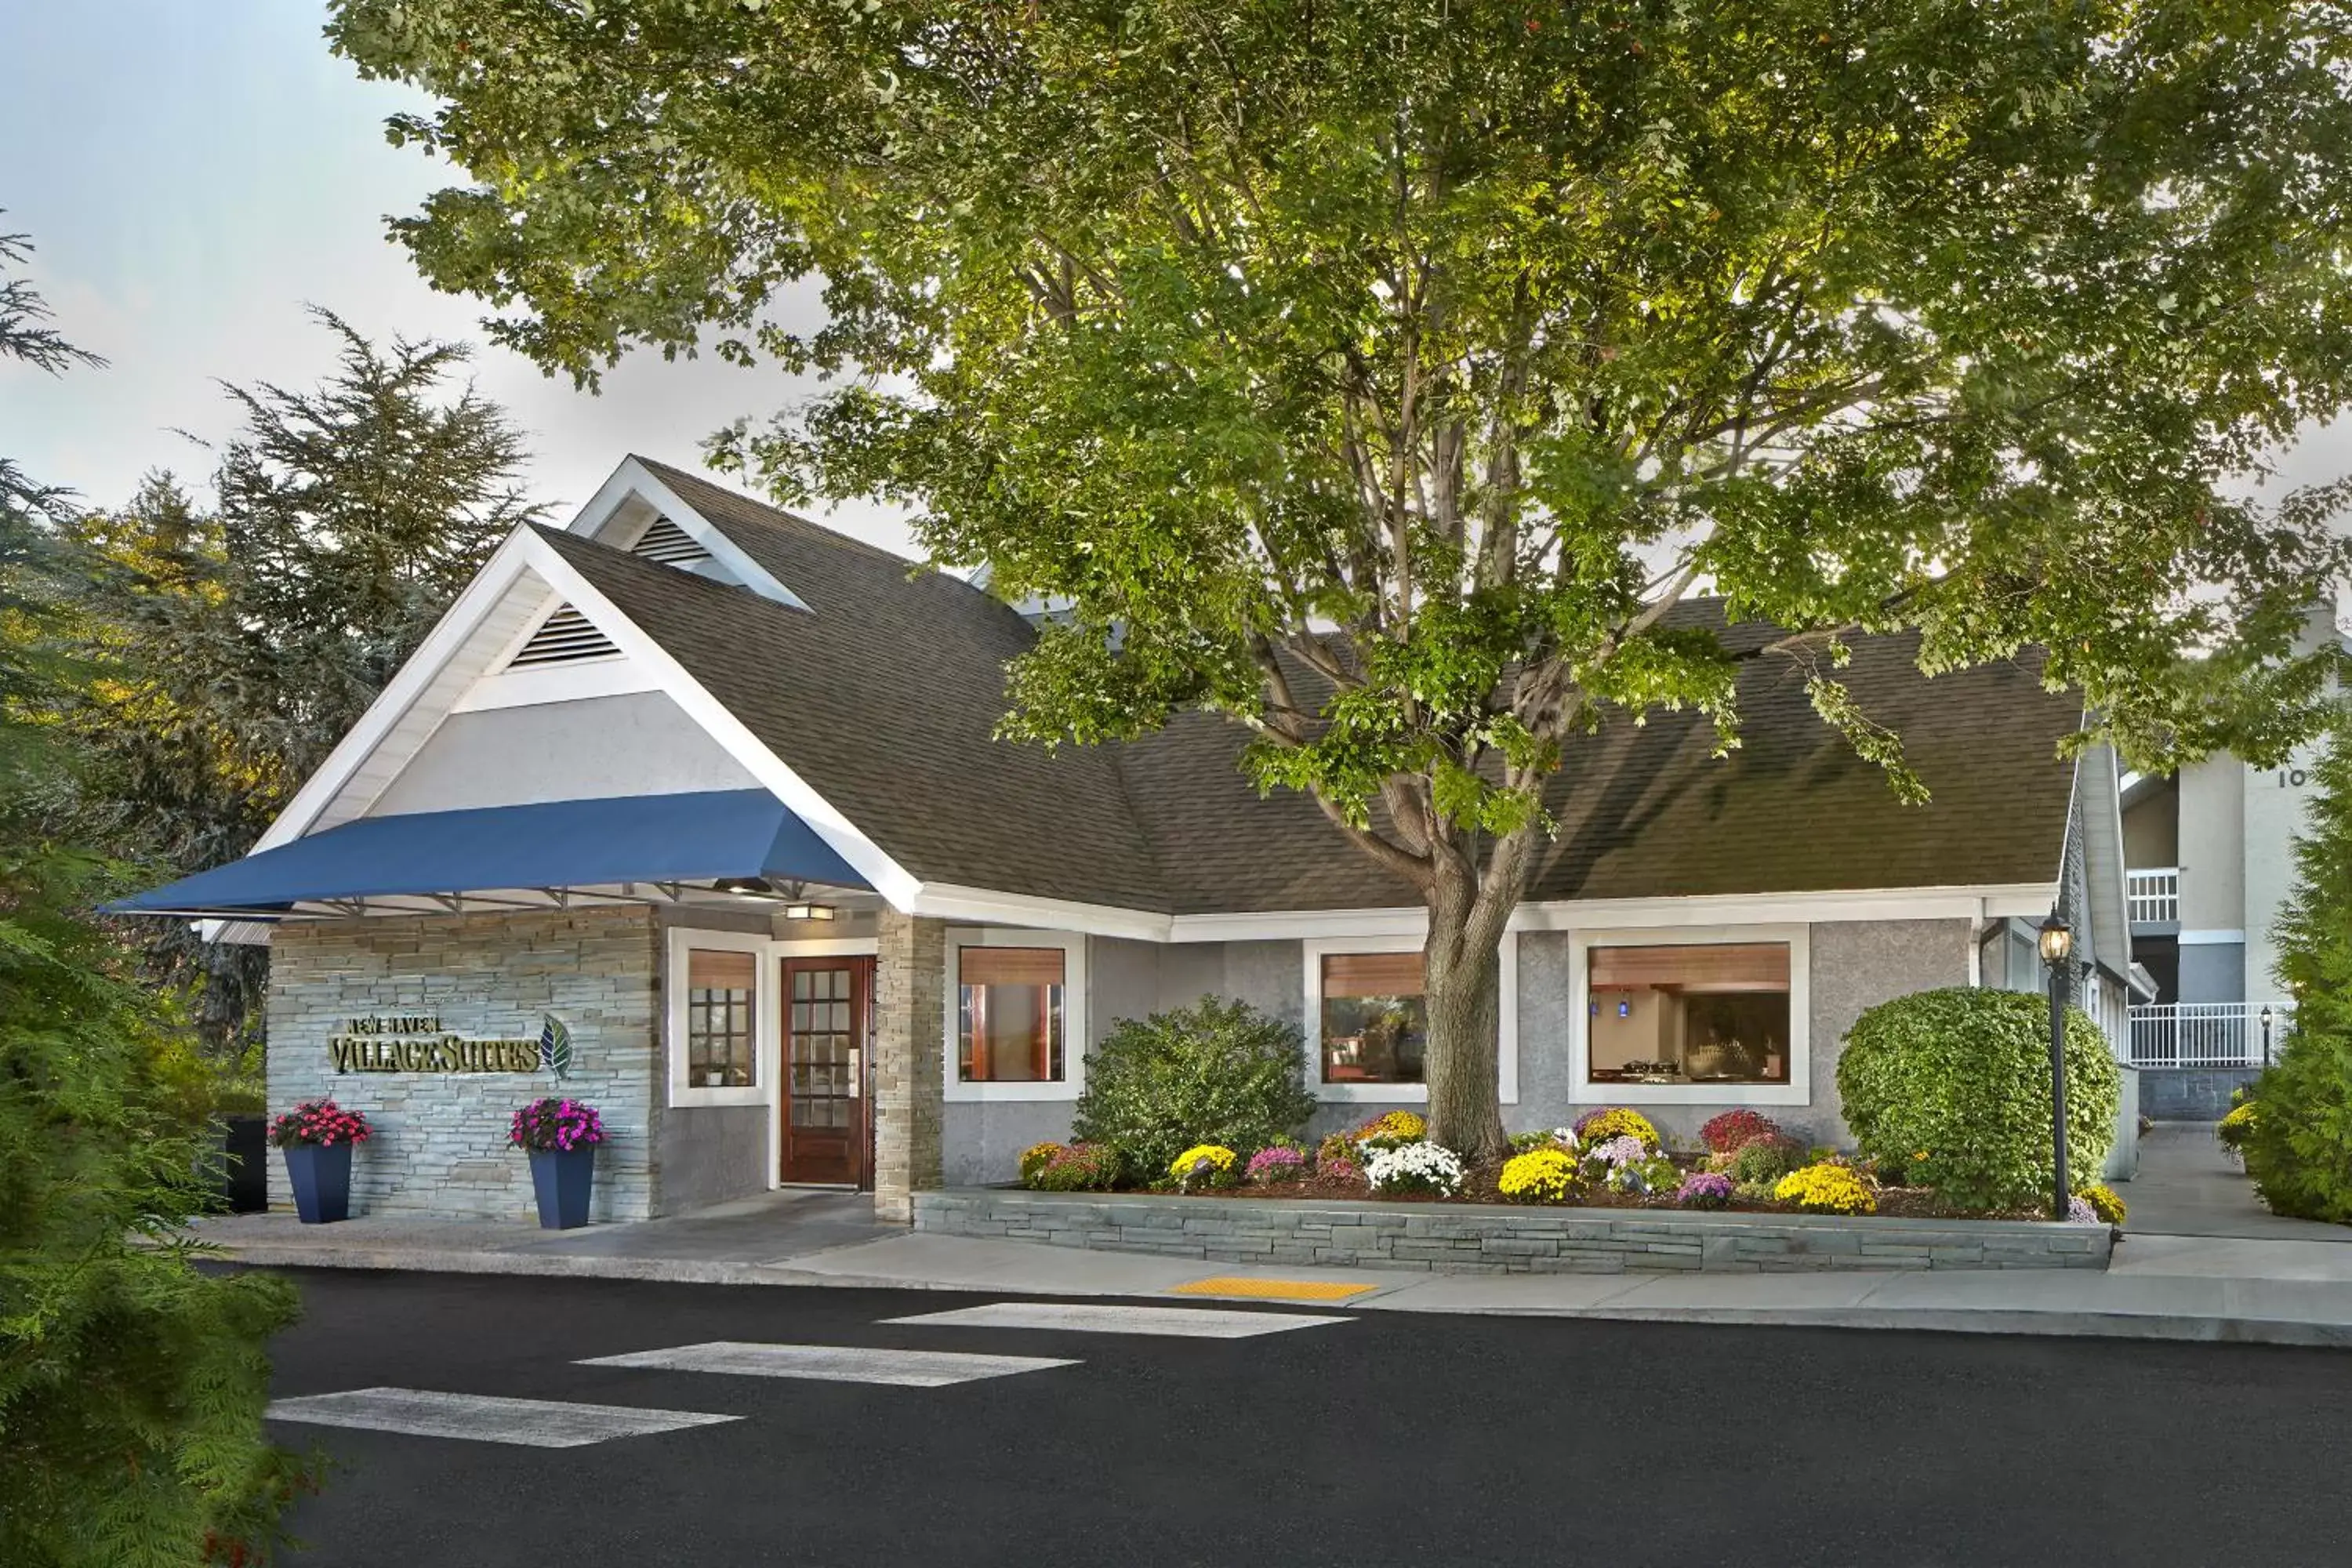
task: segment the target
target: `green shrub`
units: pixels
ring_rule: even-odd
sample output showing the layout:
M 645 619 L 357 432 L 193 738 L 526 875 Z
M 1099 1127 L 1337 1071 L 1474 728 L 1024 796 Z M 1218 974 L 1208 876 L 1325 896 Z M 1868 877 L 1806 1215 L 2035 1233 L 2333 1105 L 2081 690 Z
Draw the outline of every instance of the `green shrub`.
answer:
M 1955 1205 L 1979 1209 L 2030 1207 L 2047 1201 L 2052 1173 L 2048 1003 L 2033 994 L 1949 987 L 1895 998 L 1865 1011 L 1849 1032 L 1837 1075 L 1845 1119 L 1864 1152 L 1882 1167 L 1903 1169 L 1912 1183 L 1930 1187 Z M 2096 1174 L 2113 1141 L 2121 1078 L 2104 1035 L 2084 1013 L 2070 1009 L 2065 1026 L 2070 1173 Z
M 1759 1138 L 1739 1147 L 1730 1157 L 1728 1173 L 1738 1185 L 1769 1187 L 1801 1165 L 1802 1152 L 1793 1142 L 1784 1137 Z
M 1112 1186 L 1119 1173 L 1119 1158 L 1110 1150 L 1102 1146 L 1082 1142 L 1051 1147 L 1055 1152 L 1034 1164 L 1024 1157 L 1023 1184 L 1038 1191 L 1063 1192 L 1102 1190 Z
M 1239 1003 L 1207 996 L 1192 1007 L 1119 1023 L 1087 1059 L 1087 1084 L 1076 1104 L 1072 1128 L 1076 1140 L 1114 1149 L 1127 1178 L 1160 1181 L 1177 1155 L 1195 1144 L 1213 1143 L 1237 1150 L 1256 1150 L 1301 1129 L 1316 1107 L 1304 1084 L 1304 1046 L 1297 1028 Z
M 2233 1121 L 2243 1126 L 2236 1143 L 2263 1200 L 2276 1214 L 2352 1224 L 2352 728 L 2333 738 L 2314 771 L 2316 786 L 2306 832 L 2295 839 L 2296 885 L 2275 929 L 2279 952 L 2276 973 L 2297 1000 L 2279 1058 L 2258 1079 L 2248 1099 L 2259 1110 L 2225 1120 L 2221 1131 L 2228 1144 Z

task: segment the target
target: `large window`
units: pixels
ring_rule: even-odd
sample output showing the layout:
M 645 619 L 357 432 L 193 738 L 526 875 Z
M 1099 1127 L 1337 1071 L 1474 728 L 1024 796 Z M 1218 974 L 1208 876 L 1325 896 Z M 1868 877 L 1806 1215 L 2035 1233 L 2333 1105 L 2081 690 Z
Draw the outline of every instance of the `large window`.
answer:
M 1011 1082 L 1059 1082 L 1065 1078 L 1065 995 L 1066 952 L 1060 947 L 1035 948 L 967 946 L 958 949 L 958 1081 L 964 1083 Z
M 1788 1084 L 1791 1081 L 1790 947 L 1786 942 L 1649 946 L 1592 946 L 1588 961 L 1589 1079 L 1594 1084 Z
M 750 1088 L 754 1084 L 757 958 L 750 952 L 691 949 L 688 952 L 685 1037 L 687 1084 L 697 1089 Z
M 1320 955 L 1320 1042 L 1323 1081 L 1327 1084 L 1366 1083 L 1417 1084 L 1424 1081 L 1426 1024 L 1423 957 L 1419 952 L 1330 952 Z

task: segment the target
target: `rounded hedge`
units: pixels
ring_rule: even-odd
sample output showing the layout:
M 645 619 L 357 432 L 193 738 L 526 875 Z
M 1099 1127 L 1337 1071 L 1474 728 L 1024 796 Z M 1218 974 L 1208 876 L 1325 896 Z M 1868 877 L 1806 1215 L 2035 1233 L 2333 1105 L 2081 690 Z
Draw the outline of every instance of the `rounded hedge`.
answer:
M 1836 1074 L 1845 1119 L 1863 1152 L 1911 1184 L 1927 1186 L 1956 1204 L 1987 1210 L 2046 1205 L 2052 1180 L 2048 1000 L 2032 994 L 1952 987 L 1899 997 L 1864 1011 L 1849 1032 Z M 2085 1013 L 2069 1008 L 2065 1026 L 2070 1177 L 2096 1178 L 2114 1139 L 2121 1078 L 2105 1037 Z
M 1239 1003 L 1207 996 L 1191 1007 L 1118 1023 L 1087 1058 L 1087 1081 L 1074 1110 L 1074 1137 L 1115 1150 L 1129 1180 L 1163 1181 L 1175 1156 L 1196 1144 L 1214 1144 L 1251 1153 L 1303 1127 L 1316 1108 L 1305 1086 L 1303 1038 L 1295 1027 Z

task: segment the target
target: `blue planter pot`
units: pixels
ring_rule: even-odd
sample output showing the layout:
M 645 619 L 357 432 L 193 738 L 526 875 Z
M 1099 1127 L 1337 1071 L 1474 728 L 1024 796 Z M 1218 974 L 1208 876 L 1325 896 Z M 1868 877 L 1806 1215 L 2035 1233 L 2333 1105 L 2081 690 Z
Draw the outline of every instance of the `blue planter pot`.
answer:
M 331 1145 L 297 1145 L 283 1150 L 299 1216 L 305 1225 L 342 1221 L 348 1217 L 352 1146 L 347 1142 Z
M 533 1150 L 529 1152 L 541 1226 L 551 1229 L 575 1228 L 588 1224 L 596 1144 L 587 1144 L 569 1150 Z

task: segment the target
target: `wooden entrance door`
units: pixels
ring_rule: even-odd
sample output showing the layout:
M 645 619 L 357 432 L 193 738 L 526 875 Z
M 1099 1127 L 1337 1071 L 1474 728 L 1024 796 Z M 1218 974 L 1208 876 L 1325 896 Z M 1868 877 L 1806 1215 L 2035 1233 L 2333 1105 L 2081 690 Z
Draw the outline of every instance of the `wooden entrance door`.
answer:
M 781 1175 L 783 1183 L 866 1184 L 871 1105 L 863 1082 L 870 1043 L 874 958 L 829 956 L 782 960 L 784 1099 Z

